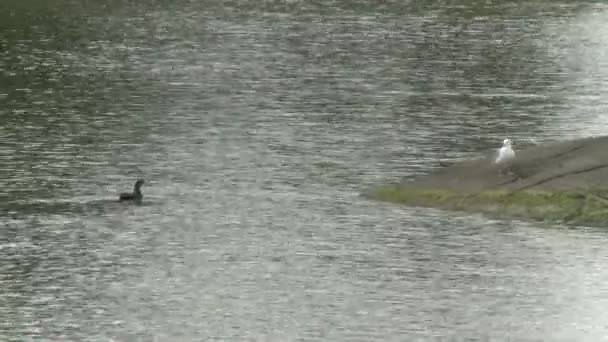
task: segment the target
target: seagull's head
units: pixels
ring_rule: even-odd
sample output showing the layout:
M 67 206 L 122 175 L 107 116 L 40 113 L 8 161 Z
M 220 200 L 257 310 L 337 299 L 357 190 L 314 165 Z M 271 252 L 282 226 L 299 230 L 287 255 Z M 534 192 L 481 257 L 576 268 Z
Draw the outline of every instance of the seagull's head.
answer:
M 512 141 L 511 140 L 507 138 L 508 139 L 504 139 L 503 144 L 503 146 L 510 146 L 512 145 Z

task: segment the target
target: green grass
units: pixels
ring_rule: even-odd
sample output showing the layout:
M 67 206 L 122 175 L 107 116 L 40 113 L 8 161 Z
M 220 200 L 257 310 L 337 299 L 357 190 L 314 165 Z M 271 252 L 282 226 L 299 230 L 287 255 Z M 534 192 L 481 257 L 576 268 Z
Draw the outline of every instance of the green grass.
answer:
M 560 221 L 569 223 L 598 226 L 608 226 L 608 191 L 604 190 L 559 192 L 541 191 L 519 191 L 515 192 L 503 191 L 485 191 L 473 193 L 463 193 L 443 190 L 423 189 L 411 189 L 398 185 L 389 185 L 372 190 L 364 195 L 369 198 L 414 206 L 432 207 L 455 210 L 459 210 L 488 213 L 503 217 L 505 216 L 526 219 Z

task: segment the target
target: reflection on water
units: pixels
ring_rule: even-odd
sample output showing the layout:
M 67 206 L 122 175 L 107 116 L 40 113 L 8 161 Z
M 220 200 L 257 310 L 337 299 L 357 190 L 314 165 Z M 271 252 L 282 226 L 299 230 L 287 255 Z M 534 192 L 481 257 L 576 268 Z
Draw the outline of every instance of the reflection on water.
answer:
M 4 261 L 0 266 L 0 336 L 7 341 L 41 337 L 52 340 L 185 341 L 212 339 L 378 341 L 440 337 L 486 339 L 601 341 L 607 335 L 605 258 L 603 230 L 492 220 L 484 216 L 396 206 L 362 199 L 358 193 L 373 185 L 414 177 L 438 167 L 437 160 L 468 158 L 498 147 L 505 136 L 518 145 L 603 133 L 605 63 L 607 11 L 605 5 L 560 3 L 428 5 L 334 1 L 331 7 L 313 3 L 187 2 L 148 4 L 82 4 L 64 0 L 51 7 L 11 0 L 0 5 L 0 255 Z M 143 206 L 116 202 L 117 194 L 130 189 L 136 178 L 146 178 Z

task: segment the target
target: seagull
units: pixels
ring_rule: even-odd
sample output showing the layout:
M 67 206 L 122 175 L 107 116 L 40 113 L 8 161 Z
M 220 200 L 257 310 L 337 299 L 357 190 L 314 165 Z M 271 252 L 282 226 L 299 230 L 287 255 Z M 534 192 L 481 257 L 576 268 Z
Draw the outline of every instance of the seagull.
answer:
M 503 145 L 498 151 L 497 156 L 495 160 L 495 164 L 499 166 L 499 175 L 502 175 L 503 170 L 510 171 L 511 164 L 515 157 L 515 153 L 512 147 L 512 142 L 509 138 L 503 140 Z

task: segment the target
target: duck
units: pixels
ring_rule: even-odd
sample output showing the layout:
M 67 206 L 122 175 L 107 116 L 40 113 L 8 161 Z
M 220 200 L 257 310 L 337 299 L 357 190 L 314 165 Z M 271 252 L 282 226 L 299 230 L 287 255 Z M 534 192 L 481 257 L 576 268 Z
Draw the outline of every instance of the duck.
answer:
M 495 160 L 495 164 L 499 166 L 499 175 L 503 175 L 503 170 L 509 171 L 512 162 L 515 158 L 515 152 L 512 147 L 512 141 L 506 137 L 503 142 L 503 146 L 499 149 Z
M 119 201 L 141 201 L 143 197 L 143 195 L 140 190 L 142 185 L 144 184 L 144 180 L 142 179 L 138 179 L 135 184 L 134 187 L 134 191 L 131 193 L 126 192 L 122 193 L 120 193 L 119 197 Z

